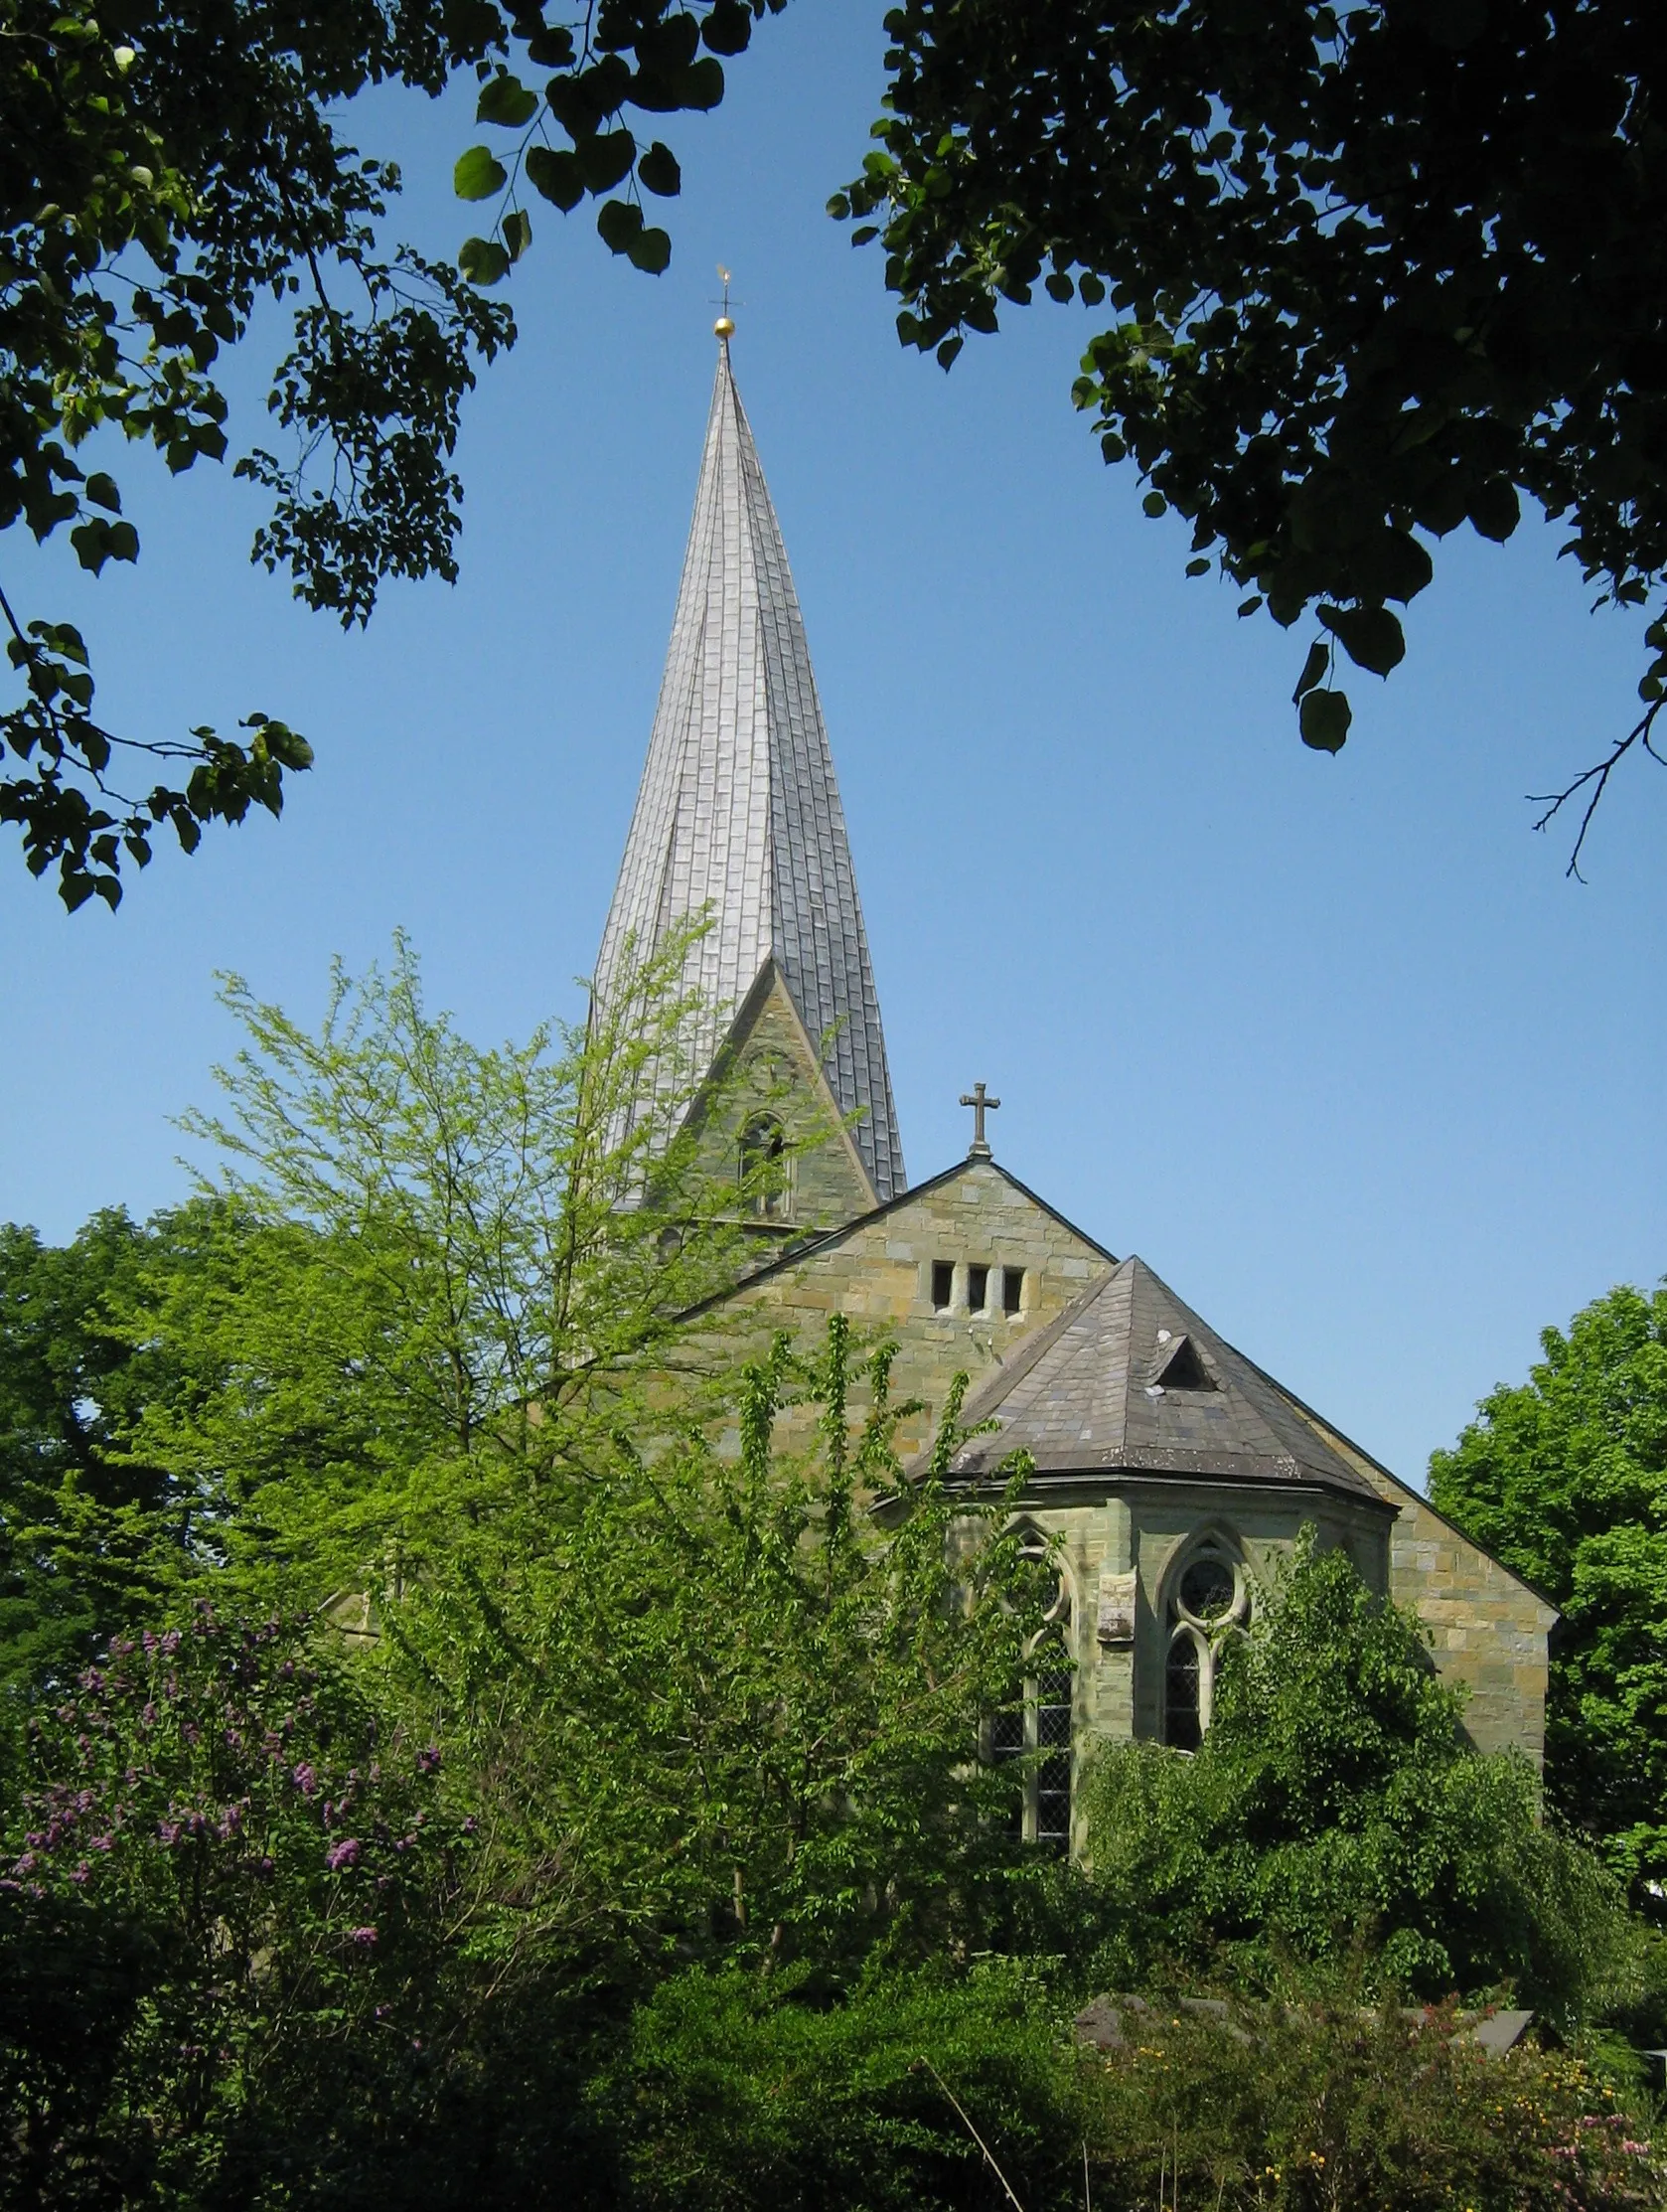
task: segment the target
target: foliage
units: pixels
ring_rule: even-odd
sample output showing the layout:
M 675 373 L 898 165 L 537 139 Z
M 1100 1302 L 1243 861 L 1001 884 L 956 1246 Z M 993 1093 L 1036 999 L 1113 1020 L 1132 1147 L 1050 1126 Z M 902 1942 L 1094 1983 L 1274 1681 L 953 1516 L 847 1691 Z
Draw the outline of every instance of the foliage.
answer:
M 452 466 L 462 397 L 515 333 L 509 310 L 480 296 L 531 237 L 525 210 L 507 205 L 491 238 L 468 240 L 457 268 L 381 238 L 399 171 L 347 142 L 343 112 L 367 86 L 394 83 L 435 96 L 459 74 L 478 78 L 480 120 L 520 128 L 527 178 L 565 210 L 604 194 L 597 227 L 609 246 L 651 271 L 669 260 L 667 233 L 644 228 L 638 186 L 665 197 L 678 191 L 678 162 L 658 139 L 641 151 L 625 114 L 709 110 L 723 95 L 722 56 L 747 46 L 752 18 L 782 0 L 602 0 L 575 29 L 548 23 L 537 0 L 7 0 L 0 56 L 0 529 L 22 522 L 39 541 L 64 528 L 88 571 L 140 553 L 115 476 L 80 457 L 99 430 L 151 445 L 175 474 L 227 453 L 227 400 L 214 370 L 221 351 L 246 338 L 261 294 L 290 305 L 288 349 L 275 368 L 267 408 L 291 451 L 251 448 L 234 470 L 272 496 L 252 553 L 310 605 L 364 623 L 384 577 L 455 576 L 461 484 Z M 33 873 L 57 865 L 65 903 L 120 899 L 122 858 L 144 867 L 160 824 L 192 852 L 206 823 L 281 808 L 284 775 L 310 765 L 307 742 L 277 718 L 252 711 L 237 741 L 202 726 L 178 741 L 117 735 L 94 720 L 88 649 L 72 623 L 19 617 L 0 592 L 22 702 L 0 714 L 0 739 L 21 766 L 0 785 L 0 820 L 19 823 Z M 549 72 L 544 98 L 572 148 L 544 145 L 538 100 L 509 70 L 520 57 Z M 484 147 L 459 162 L 458 190 L 479 199 L 508 177 Z M 150 792 L 124 790 L 115 761 L 161 764 Z
M 1621 1287 L 1584 1309 L 1564 1332 L 1548 1328 L 1541 1340 L 1544 1355 L 1524 1385 L 1496 1387 L 1452 1450 L 1433 1454 L 1430 1477 L 1432 1501 L 1563 1609 L 1553 1643 L 1548 1713 L 1547 1790 L 1563 1817 L 1595 1839 L 1645 1910 L 1660 1911 L 1659 1885 L 1667 1881 L 1667 1296 Z
M 843 1317 L 833 1318 L 823 1354 L 797 1368 L 784 1338 L 740 1373 L 733 1458 L 692 1429 L 643 1460 L 627 1452 L 604 1477 L 512 1499 L 450 1530 L 442 1573 L 412 1579 L 380 1601 L 395 1674 L 479 1783 L 481 1830 L 519 1903 L 497 1930 L 506 1952 L 589 1951 L 597 1973 L 634 1981 L 681 1960 L 742 1956 L 766 1972 L 805 1962 L 837 1976 L 883 1940 L 899 1958 L 989 1937 L 1021 1908 L 1032 1858 L 1009 1839 L 1016 1776 L 977 1766 L 981 1719 L 1018 1692 L 1023 1640 L 1041 1621 L 1046 1578 L 1003 1526 L 1005 1501 L 973 1507 L 947 1494 L 941 1477 L 960 1439 L 958 1386 L 941 1422 L 931 1473 L 905 1492 L 891 1437 L 907 1407 L 890 1403 L 886 1348 L 857 1370 Z M 777 1425 L 794 1393 L 816 1417 L 808 1449 L 782 1449 Z M 853 1431 L 850 1402 L 860 1378 L 869 1403 Z
M 109 1324 L 109 1304 L 153 1259 L 160 1232 L 138 1228 L 120 1209 L 94 1215 L 67 1248 L 44 1247 L 32 1229 L 0 1225 L 0 1696 L 37 1681 L 65 1685 L 113 1630 L 154 1613 L 170 1581 L 166 1556 L 170 1500 L 168 1480 L 159 1469 L 134 1462 L 124 1451 L 127 1431 L 143 1404 L 167 1385 L 163 1361 L 125 1340 Z
M 1523 2043 L 1501 2058 L 1487 2058 L 1447 2008 L 1412 2018 L 1390 2005 L 1374 2012 L 1339 1991 L 1321 2002 L 1268 2002 L 1211 2011 L 1157 1999 L 1141 2011 L 1122 2013 L 1127 2043 L 1096 2068 L 1086 2137 L 1095 2202 L 1106 2208 L 1183 2202 L 1234 2212 L 1593 2212 L 1667 2202 L 1667 2175 L 1644 2130 L 1578 2059 Z
M 835 215 L 873 218 L 854 237 L 883 237 L 901 338 L 951 364 L 969 332 L 994 332 L 1001 303 L 1026 304 L 1039 281 L 1053 299 L 1112 304 L 1117 320 L 1090 343 L 1075 392 L 1111 463 L 1134 454 L 1152 516 L 1173 508 L 1192 525 L 1192 574 L 1213 564 L 1288 628 L 1314 605 L 1320 628 L 1296 686 L 1303 741 L 1332 752 L 1345 741 L 1351 711 L 1333 679 L 1337 643 L 1357 666 L 1385 677 L 1405 652 L 1398 614 L 1434 573 L 1426 543 L 1467 523 L 1485 539 L 1510 537 L 1523 493 L 1572 529 L 1568 548 L 1605 601 L 1640 606 L 1666 579 L 1667 198 L 1659 26 L 1650 0 L 1493 0 L 1276 1 L 1028 6 L 1020 0 L 903 0 L 888 16 L 890 85 L 862 176 L 831 204 Z M 1667 612 L 1649 628 L 1644 716 L 1612 756 L 1573 788 L 1597 792 L 1619 753 L 1647 738 L 1667 683 Z
M 1111 2212 L 1183 2203 L 1234 2212 L 1584 2212 L 1663 2204 L 1667 2179 L 1643 2127 L 1580 2059 L 1523 2043 L 1502 2059 L 1487 2058 L 1449 2006 L 1426 2013 L 1363 2005 L 1345 1975 L 1327 1990 L 1231 2005 L 1158 1995 L 1118 2001 L 1123 2042 L 1110 2052 L 1071 2048 L 1056 1991 L 1034 1965 L 992 1959 L 967 1971 L 873 1972 L 835 2000 L 736 1973 L 690 1973 L 667 1982 L 633 2017 L 625 2050 L 590 2090 L 621 2141 L 632 2204 L 719 2212 L 755 2205 L 888 2212 L 890 2207 L 987 2207 L 1002 2196 L 982 2144 L 1026 2212 L 1091 2203 Z
M 1118 1977 L 1143 1975 L 1159 1962 L 1259 1980 L 1284 1957 L 1339 1964 L 1364 1945 L 1368 1985 L 1432 1996 L 1514 1983 L 1525 2002 L 1573 2019 L 1632 2000 L 1647 1972 L 1641 1943 L 1608 1876 L 1576 1842 L 1539 1824 L 1535 1776 L 1516 1755 L 1480 1756 L 1462 1742 L 1457 1697 L 1435 1677 L 1417 1618 L 1370 1596 L 1343 1552 L 1319 1552 L 1308 1532 L 1280 1584 L 1262 1598 L 1249 1640 L 1226 1654 L 1210 1732 L 1192 1757 L 1139 1743 L 1102 1752 L 1087 1791 L 1094 1874 L 1116 1923 L 1106 1958 Z
M 584 1027 L 541 1027 L 524 1043 L 482 1049 L 424 1006 L 418 960 L 401 938 L 390 968 L 352 981 L 338 970 L 323 1024 L 309 1031 L 229 978 L 223 995 L 250 1040 L 221 1075 L 225 1113 L 187 1116 L 186 1128 L 221 1154 L 216 1179 L 205 1178 L 201 1264 L 156 1273 L 133 1304 L 128 1329 L 166 1351 L 180 1384 L 148 1402 L 133 1427 L 132 1448 L 197 1496 L 205 1551 L 305 1604 L 414 1570 L 425 1514 L 482 1507 L 500 1482 L 532 1496 L 561 1470 L 612 1464 L 633 1407 L 677 1365 L 678 1312 L 733 1280 L 746 1255 L 736 1184 L 710 1173 L 683 1117 L 688 1095 L 659 1082 L 689 1009 L 679 984 L 689 931 L 626 975 L 612 1005 Z
M 614 1007 L 583 1029 L 537 1031 L 528 1042 L 482 1050 L 424 1008 L 416 958 L 400 942 L 390 971 L 335 981 L 331 1010 L 315 1034 L 228 984 L 250 1043 L 227 1074 L 227 1111 L 190 1124 L 223 1150 L 223 1176 L 141 1230 L 119 1214 L 99 1215 L 63 1251 L 18 1228 L 0 1235 L 0 1679 L 12 1707 L 62 1686 L 104 1639 L 174 1612 L 196 1590 L 225 1607 L 308 1609 L 415 1568 L 459 1512 L 479 1513 L 499 1486 L 533 1497 L 561 1471 L 614 1465 L 618 1430 L 674 1385 L 693 1395 L 728 1355 L 716 1327 L 698 1356 L 677 1348 L 675 1314 L 732 1279 L 747 1255 L 738 1221 L 751 1191 L 708 1172 L 695 1136 L 668 1134 L 688 1100 L 664 1077 L 684 1013 L 676 945 L 643 969 L 628 963 Z
M 116 1643 L 62 1706 L 36 1723 L 26 1792 L 6 1813 L 0 1883 L 0 2058 L 18 2203 L 226 2201 L 270 2186 L 272 2165 L 328 2162 L 354 2134 L 398 2129 L 401 2105 L 420 2100 L 422 2038 L 444 2001 L 439 1976 L 448 1912 L 463 1882 L 470 1838 L 438 1804 L 439 1751 L 383 1727 L 342 1667 L 275 1623 L 235 1630 L 202 1607 L 186 1629 Z
M 848 1433 L 848 1340 L 838 1324 L 811 1374 L 820 1438 L 806 1455 L 770 1449 L 788 1368 L 780 1345 L 744 1378 L 741 1463 L 731 1470 L 690 1439 L 641 1476 L 454 1502 L 452 1541 L 423 1572 L 380 1592 L 385 1631 L 376 1646 L 278 1627 L 229 1628 L 200 1605 L 186 1629 L 117 1640 L 72 1695 L 35 1715 L 23 1788 L 0 1816 L 0 2063 L 33 2203 L 503 2202 L 580 2201 L 619 2154 L 578 2085 L 614 2052 L 633 2004 L 693 1956 L 773 1987 L 836 1994 L 880 1949 L 904 1967 L 998 1925 L 1030 1869 L 1001 1813 L 1014 1779 L 969 1768 L 981 1713 L 1012 1692 L 1046 1580 L 1012 1540 L 995 1536 L 958 1573 L 946 1542 L 968 1519 L 930 1476 L 882 1532 L 856 1492 L 895 1473 L 880 1359 L 872 1412 Z M 939 1461 L 961 1440 L 951 1417 Z
M 939 1967 L 908 1973 L 875 1969 L 834 2002 L 788 1978 L 769 1980 L 738 1971 L 692 1971 L 668 1981 L 633 2015 L 626 2049 L 590 2091 L 616 2130 L 633 2205 L 689 2212 L 732 2212 L 766 2204 L 803 2212 L 938 2212 L 939 2207 L 988 2207 L 994 2198 L 991 2178 L 945 2093 L 945 2082 L 973 2114 L 1026 2207 L 1073 2203 L 1080 2177 L 1076 2071 L 1062 2047 L 1053 1999 L 1041 1973 L 1022 1962 L 991 1959 L 963 1975 Z

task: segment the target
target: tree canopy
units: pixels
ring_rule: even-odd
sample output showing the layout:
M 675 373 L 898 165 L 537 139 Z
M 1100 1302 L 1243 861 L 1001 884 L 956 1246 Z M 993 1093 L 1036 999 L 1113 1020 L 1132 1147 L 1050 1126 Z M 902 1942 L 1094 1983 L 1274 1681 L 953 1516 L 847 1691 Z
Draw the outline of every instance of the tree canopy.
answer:
M 1619 1287 L 1582 1310 L 1565 1330 L 1547 1329 L 1527 1383 L 1495 1387 L 1452 1449 L 1433 1454 L 1429 1480 L 1434 1502 L 1558 1604 L 1564 1617 L 1553 1639 L 1547 1732 L 1547 1791 L 1565 1818 L 1594 1837 L 1645 1909 L 1659 1915 L 1667 1872 L 1667 1292 Z
M 1564 794 L 1594 802 L 1619 756 L 1650 741 L 1667 672 L 1667 67 L 1651 0 L 1173 0 L 1030 6 L 1023 0 L 904 0 L 888 14 L 890 83 L 862 174 L 831 207 L 882 241 L 902 339 L 952 364 L 969 333 L 988 333 L 1040 283 L 1053 299 L 1112 305 L 1116 320 L 1089 344 L 1075 392 L 1110 463 L 1134 456 L 1153 517 L 1172 508 L 1192 525 L 1191 574 L 1219 571 L 1287 628 L 1313 609 L 1319 626 L 1295 683 L 1302 740 L 1330 752 L 1344 743 L 1352 711 L 1335 675 L 1337 646 L 1355 666 L 1386 677 L 1405 653 L 1400 607 L 1432 580 L 1430 542 L 1466 524 L 1488 540 L 1511 536 L 1525 495 L 1571 531 L 1566 547 L 1603 602 L 1655 607 L 1639 722 Z
M 22 524 L 39 541 L 65 529 L 83 568 L 139 557 L 117 477 L 84 449 L 100 429 L 154 447 L 175 474 L 232 450 L 216 360 L 246 337 L 263 294 L 288 308 L 289 345 L 274 369 L 268 406 L 279 449 L 253 444 L 233 467 L 271 498 L 252 551 L 311 606 L 363 624 L 386 577 L 455 576 L 461 483 L 451 463 L 464 394 L 515 334 L 509 309 L 482 293 L 531 241 L 521 181 L 565 212 L 595 199 L 603 241 L 645 271 L 667 266 L 670 236 L 644 220 L 643 195 L 676 196 L 679 162 L 634 119 L 709 109 L 723 96 L 723 57 L 745 49 L 754 20 L 784 0 L 602 0 L 571 27 L 534 0 L 7 0 L 0 51 L 0 530 Z M 310 765 L 307 741 L 275 716 L 251 709 L 236 739 L 204 726 L 176 736 L 117 734 L 95 719 L 88 648 L 75 625 L 19 610 L 0 590 L 10 663 L 24 696 L 0 715 L 0 821 L 21 825 L 27 866 L 38 874 L 56 865 L 66 904 L 119 900 L 123 860 L 144 867 L 160 825 L 193 851 L 206 824 L 281 807 L 285 776 Z M 489 237 L 467 240 L 455 266 L 387 238 L 386 219 L 401 182 L 396 164 L 361 153 L 345 133 L 354 95 L 381 83 L 435 96 L 459 74 L 479 79 L 479 120 L 515 133 L 515 179 L 483 145 L 462 153 L 455 181 L 465 199 L 504 198 Z M 514 71 L 543 73 L 542 96 Z

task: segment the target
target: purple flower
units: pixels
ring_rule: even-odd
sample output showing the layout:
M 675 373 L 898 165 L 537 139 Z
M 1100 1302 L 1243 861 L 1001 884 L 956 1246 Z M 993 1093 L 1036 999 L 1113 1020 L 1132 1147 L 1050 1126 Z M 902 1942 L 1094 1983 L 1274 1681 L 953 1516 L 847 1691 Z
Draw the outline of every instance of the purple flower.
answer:
M 372 1948 L 378 1941 L 378 1931 L 373 1925 L 349 1930 L 349 1941 L 362 1948 Z
M 315 1772 L 310 1764 L 302 1762 L 293 1769 L 292 1779 L 305 1798 L 311 1799 L 316 1793 L 317 1785 Z
M 361 1854 L 361 1845 L 359 1839 L 350 1837 L 335 1844 L 327 1854 L 326 1864 L 330 1871 L 338 1871 L 357 1863 Z
M 163 1635 L 160 1641 L 160 1649 L 165 1656 L 171 1656 L 177 1652 L 180 1641 L 180 1633 L 176 1630 L 170 1630 Z
M 431 1774 L 439 1770 L 441 1762 L 441 1752 L 436 1746 L 431 1745 L 418 1754 L 416 1763 L 418 1772 L 422 1774 Z

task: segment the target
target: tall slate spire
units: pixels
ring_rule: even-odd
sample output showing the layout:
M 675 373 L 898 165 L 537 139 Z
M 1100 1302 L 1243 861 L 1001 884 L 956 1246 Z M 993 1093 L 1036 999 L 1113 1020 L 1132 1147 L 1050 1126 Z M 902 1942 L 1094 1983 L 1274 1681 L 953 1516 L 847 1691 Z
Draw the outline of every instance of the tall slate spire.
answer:
M 840 1115 L 860 1114 L 851 1135 L 877 1201 L 885 1202 L 906 1186 L 880 1018 L 843 816 L 801 614 L 778 523 L 732 375 L 723 335 L 689 541 L 649 751 L 593 982 L 604 1002 L 630 940 L 644 956 L 675 926 L 709 902 L 714 925 L 690 952 L 683 983 L 703 1001 L 698 1032 L 686 1041 L 694 1068 L 710 1068 L 736 1016 L 772 961 L 814 1047 L 829 1040 L 823 1071 Z

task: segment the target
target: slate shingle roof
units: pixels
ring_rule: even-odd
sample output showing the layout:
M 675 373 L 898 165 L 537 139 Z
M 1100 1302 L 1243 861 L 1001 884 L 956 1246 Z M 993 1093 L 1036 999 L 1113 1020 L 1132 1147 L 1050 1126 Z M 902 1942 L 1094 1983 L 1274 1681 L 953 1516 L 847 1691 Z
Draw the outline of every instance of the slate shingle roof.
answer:
M 692 950 L 683 980 L 705 1009 L 684 1047 L 696 1078 L 711 1066 L 733 1016 L 772 955 L 813 1042 L 836 1030 L 826 1072 L 840 1113 L 861 1112 L 853 1137 L 880 1203 L 907 1187 L 879 1012 L 841 805 L 798 601 L 776 517 L 722 342 L 688 546 L 649 753 L 592 984 L 604 1004 L 628 940 L 645 957 L 673 928 L 710 902 L 715 924 Z
M 1330 1447 L 1276 1383 L 1215 1334 L 1139 1258 L 1130 1257 L 1021 1347 L 969 1399 L 964 1420 L 997 1419 L 998 1429 L 966 1445 L 952 1465 L 958 1476 L 987 1474 L 1014 1448 L 1029 1451 L 1040 1474 L 1122 1472 L 1325 1486 L 1382 1502 L 1371 1483 Z

